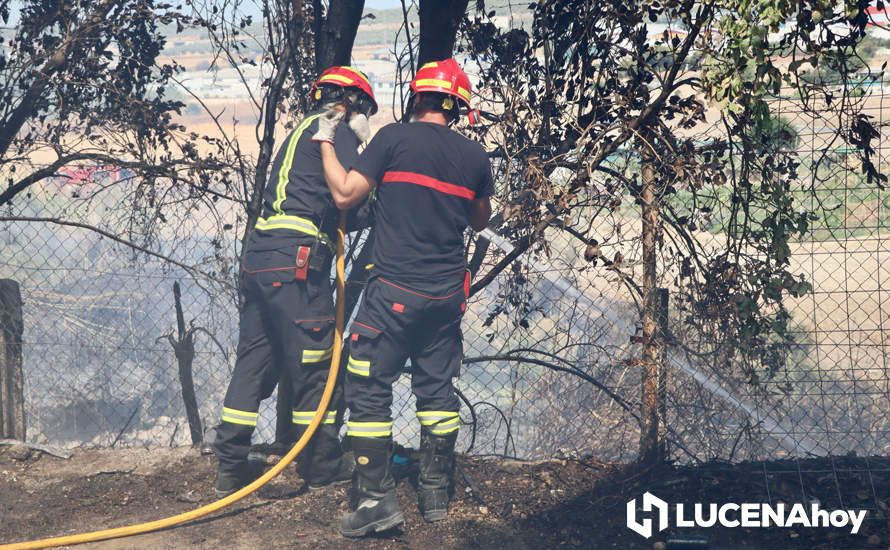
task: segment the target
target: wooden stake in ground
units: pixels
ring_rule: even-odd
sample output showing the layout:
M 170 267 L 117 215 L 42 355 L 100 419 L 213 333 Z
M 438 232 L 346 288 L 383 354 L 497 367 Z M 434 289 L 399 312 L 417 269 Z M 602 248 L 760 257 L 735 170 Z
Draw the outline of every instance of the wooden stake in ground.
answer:
M 195 353 L 194 335 L 196 327 L 186 328 L 181 300 L 181 292 L 179 283 L 175 282 L 173 286 L 177 323 L 178 338 L 174 339 L 171 333 L 167 338 L 174 350 L 178 365 L 178 371 L 186 413 L 188 420 L 192 445 L 198 445 L 203 442 L 203 431 L 194 388 L 192 365 Z
M 24 441 L 26 436 L 23 387 L 24 389 L 22 346 L 23 324 L 22 301 L 19 284 L 14 280 L 0 279 L 0 437 Z

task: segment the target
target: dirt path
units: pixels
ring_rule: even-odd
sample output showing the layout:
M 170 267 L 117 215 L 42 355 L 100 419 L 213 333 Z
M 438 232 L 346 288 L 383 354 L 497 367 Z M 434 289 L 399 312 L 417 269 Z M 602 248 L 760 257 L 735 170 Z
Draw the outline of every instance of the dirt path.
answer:
M 765 496 L 756 487 L 758 477 L 735 468 L 668 469 L 657 472 L 636 472 L 626 467 L 570 461 L 555 461 L 536 464 L 478 459 L 460 459 L 457 492 L 449 520 L 434 524 L 424 523 L 417 512 L 415 492 L 406 478 L 397 489 L 407 519 L 403 530 L 360 542 L 348 541 L 336 533 L 337 520 L 346 510 L 346 488 L 336 488 L 309 495 L 299 490 L 301 483 L 291 470 L 255 495 L 212 517 L 179 528 L 87 546 L 97 548 L 313 548 L 533 549 L 558 547 L 644 549 L 654 546 L 625 527 L 625 503 L 648 489 L 671 502 L 700 499 L 711 501 L 746 495 L 748 501 L 758 501 Z M 160 449 L 79 451 L 69 461 L 0 448 L 0 542 L 10 542 L 117 526 L 159 518 L 210 502 L 215 459 L 188 449 Z M 708 530 L 712 548 L 885 548 L 890 538 L 886 519 L 866 521 L 865 533 L 853 537 L 836 530 Z M 776 491 L 787 490 L 793 499 L 794 485 L 772 487 L 772 498 L 785 498 Z M 879 480 L 877 494 L 888 496 L 890 481 Z

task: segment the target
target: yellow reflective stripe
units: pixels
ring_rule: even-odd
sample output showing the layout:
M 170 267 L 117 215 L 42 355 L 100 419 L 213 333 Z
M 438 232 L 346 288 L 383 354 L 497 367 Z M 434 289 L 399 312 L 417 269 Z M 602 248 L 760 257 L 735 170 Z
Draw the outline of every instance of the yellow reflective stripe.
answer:
M 437 422 L 433 422 L 421 423 L 423 425 L 432 429 L 442 429 L 460 424 L 460 417 L 454 417 L 454 418 Z
M 250 419 L 254 419 L 258 418 L 258 412 L 248 411 L 243 411 L 227 407 L 223 407 L 223 413 L 246 418 Z
M 417 411 L 416 415 L 419 418 L 446 418 L 454 416 L 459 416 L 459 411 Z
M 286 198 L 286 188 L 289 182 L 289 173 L 292 167 L 295 151 L 300 138 L 303 132 L 316 118 L 320 117 L 322 113 L 308 117 L 304 120 L 293 134 L 288 142 L 285 157 L 279 170 L 277 186 L 276 187 L 276 199 L 272 206 L 274 211 L 278 214 L 283 214 L 281 207 Z
M 454 411 L 418 411 L 416 414 L 422 426 L 426 427 L 431 433 L 438 435 L 444 435 L 460 429 L 460 417 L 458 412 Z
M 421 69 L 434 68 L 438 66 L 438 62 L 434 61 L 425 64 L 421 66 Z
M 460 422 L 459 416 L 455 416 L 450 418 L 428 419 L 421 419 L 420 421 L 421 425 L 426 426 L 439 426 L 452 425 Z
M 314 417 L 316 411 L 292 411 L 292 423 L 300 425 L 309 425 Z M 327 411 L 322 421 L 325 424 L 334 424 L 336 420 L 337 411 Z
M 255 229 L 260 230 L 285 229 L 298 231 L 317 238 L 327 247 L 334 250 L 334 246 L 329 239 L 326 234 L 320 232 L 317 227 L 311 220 L 293 215 L 277 214 L 266 218 L 259 217 L 255 225 Z
M 356 427 L 391 427 L 394 421 L 347 421 L 347 427 L 351 426 Z
M 471 98 L 471 92 L 468 90 L 462 87 L 458 86 L 457 91 L 457 92 L 469 102 Z
M 347 371 L 353 374 L 360 376 L 369 377 L 370 375 L 370 370 L 368 369 L 363 370 L 355 367 L 350 363 L 347 366 Z
M 459 430 L 459 423 L 458 425 L 443 427 L 429 427 L 430 432 L 436 435 L 445 435 L 453 432 Z
M 383 437 L 392 435 L 392 421 L 376 422 L 347 421 L 347 435 L 355 437 Z
M 334 74 L 330 74 L 324 76 L 319 79 L 319 82 L 335 81 L 347 84 L 353 84 L 354 80 L 348 77 L 342 75 Z
M 235 424 L 251 426 L 256 426 L 257 423 L 258 413 L 247 411 L 242 411 L 225 407 L 223 407 L 223 411 L 221 415 L 221 421 Z
M 323 350 L 304 350 L 302 354 L 302 363 L 314 363 L 321 362 L 325 360 L 330 358 L 332 355 L 333 346 Z
M 416 86 L 435 86 L 445 88 L 449 90 L 451 89 L 452 85 L 450 81 L 439 79 L 420 79 L 415 82 Z
M 278 214 L 265 218 L 258 218 L 255 228 L 260 230 L 275 229 L 291 229 L 302 232 L 315 237 L 321 236 L 317 227 L 311 220 L 297 216 L 291 215 Z
M 364 360 L 366 361 L 356 359 L 350 355 L 348 360 L 347 367 L 347 371 L 357 375 L 366 377 L 370 375 L 370 360 Z

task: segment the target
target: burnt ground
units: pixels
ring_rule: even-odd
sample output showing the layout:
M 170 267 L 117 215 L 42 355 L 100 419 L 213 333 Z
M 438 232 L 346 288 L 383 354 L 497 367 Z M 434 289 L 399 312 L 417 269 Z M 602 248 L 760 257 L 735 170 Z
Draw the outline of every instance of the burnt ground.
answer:
M 211 517 L 178 528 L 92 545 L 103 548 L 327 548 L 496 548 L 509 549 L 562 547 L 644 549 L 669 537 L 705 536 L 712 548 L 890 548 L 890 524 L 887 513 L 890 496 L 890 460 L 843 458 L 727 465 L 714 462 L 693 468 L 670 467 L 648 470 L 633 466 L 567 460 L 530 463 L 462 457 L 458 461 L 457 490 L 449 520 L 426 525 L 418 514 L 413 488 L 406 478 L 397 488 L 406 517 L 404 529 L 359 542 L 342 539 L 336 532 L 337 519 L 346 511 L 347 491 L 342 487 L 309 494 L 298 489 L 302 485 L 291 468 L 264 490 Z M 73 533 L 156 519 L 204 505 L 213 499 L 214 458 L 189 449 L 82 450 L 65 460 L 18 448 L 0 447 L 0 543 Z M 870 509 L 862 532 L 851 536 L 848 529 L 829 528 L 709 529 L 670 529 L 647 541 L 625 527 L 626 502 L 648 490 L 668 502 L 793 502 L 817 498 L 825 506 L 865 507 Z

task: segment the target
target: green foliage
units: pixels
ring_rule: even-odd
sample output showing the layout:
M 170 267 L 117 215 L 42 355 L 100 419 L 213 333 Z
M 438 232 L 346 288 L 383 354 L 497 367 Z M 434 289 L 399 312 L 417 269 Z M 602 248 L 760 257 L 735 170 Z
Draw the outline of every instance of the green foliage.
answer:
M 755 125 L 751 128 L 747 137 L 753 144 L 753 150 L 762 154 L 770 154 L 778 152 L 796 150 L 800 143 L 799 133 L 789 119 L 783 116 L 776 116 L 771 114 L 761 119 L 757 120 Z
M 660 225 L 654 228 L 662 273 L 676 275 L 673 303 L 682 313 L 688 337 L 712 342 L 715 360 L 727 368 L 741 368 L 753 383 L 782 369 L 788 344 L 793 341 L 785 301 L 811 292 L 810 283 L 789 270 L 791 245 L 820 223 L 818 182 L 808 168 L 801 169 L 797 152 L 802 140 L 790 120 L 781 117 L 776 96 L 796 91 L 801 99 L 795 106 L 806 117 L 828 107 L 853 125 L 835 130 L 834 141 L 860 163 L 865 186 L 885 181 L 872 162 L 877 130 L 857 102 L 843 100 L 854 92 L 846 83 L 858 65 L 832 61 L 847 56 L 868 56 L 880 43 L 864 41 L 867 1 L 848 2 L 840 13 L 821 0 L 723 0 L 706 4 L 680 1 L 543 1 L 529 6 L 533 14 L 532 30 L 501 30 L 483 16 L 467 25 L 468 51 L 478 61 L 485 97 L 503 113 L 503 119 L 479 131 L 510 159 L 500 163 L 504 204 L 509 214 L 499 231 L 518 242 L 536 237 L 540 227 L 555 221 L 600 248 L 615 236 L 586 233 L 592 225 L 570 227 L 565 214 L 577 208 L 596 213 L 638 208 L 644 199 L 641 173 L 651 168 Z M 841 85 L 807 82 L 801 75 L 824 66 L 844 74 Z M 652 37 L 650 22 L 667 21 L 686 32 Z M 570 170 L 572 176 L 557 185 L 548 176 L 557 167 Z M 702 229 L 720 233 L 720 246 L 700 237 Z M 622 164 L 610 162 L 620 149 L 634 158 Z M 641 288 L 640 272 L 624 271 Z M 705 114 L 719 113 L 719 121 L 705 120 Z M 598 192 L 581 192 L 590 185 Z

